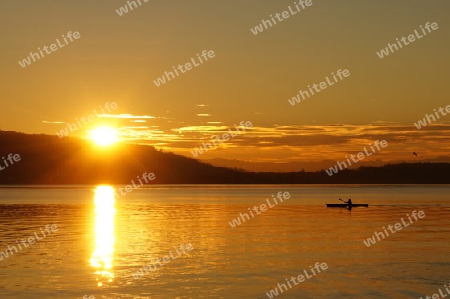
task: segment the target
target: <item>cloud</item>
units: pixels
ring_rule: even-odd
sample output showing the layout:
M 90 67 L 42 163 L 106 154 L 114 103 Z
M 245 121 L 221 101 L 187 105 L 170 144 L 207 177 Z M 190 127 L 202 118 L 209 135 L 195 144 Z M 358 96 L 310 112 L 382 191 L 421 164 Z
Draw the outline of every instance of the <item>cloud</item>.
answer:
M 99 114 L 99 117 L 110 118 L 128 119 L 152 119 L 157 118 L 153 116 L 149 116 L 145 115 L 141 116 L 129 114 L 117 114 L 119 115 L 111 114 Z
M 51 124 L 65 124 L 65 122 L 55 121 L 44 121 L 46 120 L 42 121 L 42 123 Z
M 320 126 L 316 125 L 277 125 L 272 127 L 258 126 L 246 130 L 224 142 L 222 146 L 207 154 L 220 157 L 242 158 L 242 152 L 249 151 L 248 159 L 268 159 L 282 161 L 308 161 L 316 159 L 342 160 L 347 154 L 360 152 L 363 148 L 376 140 L 386 140 L 389 146 L 379 153 L 375 159 L 383 158 L 387 161 L 404 158 L 410 158 L 411 150 L 421 152 L 423 156 L 446 156 L 450 146 L 450 125 L 438 124 L 430 125 L 418 131 L 414 125 L 390 123 L 372 123 L 361 125 L 351 125 L 345 124 Z M 229 133 L 230 128 L 236 135 L 236 128 L 232 125 L 228 126 L 221 122 L 208 122 L 208 125 L 199 125 L 183 126 L 175 128 L 127 128 L 129 137 L 140 142 L 162 147 L 167 150 L 188 155 L 191 149 L 201 146 L 202 142 L 209 142 L 213 137 Z

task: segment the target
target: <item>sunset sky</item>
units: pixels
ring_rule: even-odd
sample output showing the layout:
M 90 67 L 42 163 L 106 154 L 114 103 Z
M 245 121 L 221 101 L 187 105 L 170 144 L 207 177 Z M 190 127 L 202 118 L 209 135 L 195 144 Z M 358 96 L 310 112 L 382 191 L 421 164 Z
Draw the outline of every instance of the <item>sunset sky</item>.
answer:
M 313 5 L 257 35 L 249 30 L 276 13 L 281 13 L 295 2 L 287 0 L 206 1 L 150 1 L 121 16 L 116 11 L 128 2 L 121 0 L 97 1 L 7 1 L 0 12 L 0 90 L 1 96 L 0 129 L 32 133 L 56 134 L 77 118 L 86 117 L 105 103 L 116 102 L 119 107 L 69 135 L 86 138 L 88 130 L 104 124 L 119 128 L 119 136 L 125 141 L 151 145 L 161 149 L 192 157 L 191 151 L 242 121 L 251 121 L 254 128 L 226 142 L 219 148 L 200 155 L 200 159 L 224 158 L 260 162 L 322 162 L 326 160 L 343 160 L 346 155 L 359 152 L 375 140 L 387 140 L 389 146 L 366 160 L 387 162 L 396 161 L 435 160 L 447 156 L 450 148 L 450 114 L 418 131 L 414 124 L 436 109 L 450 105 L 448 82 L 450 35 L 450 2 L 445 0 L 424 1 L 412 0 L 390 1 L 312 1 Z M 287 101 L 309 85 L 318 84 L 338 69 L 349 70 L 350 76 L 293 107 Z M 440 28 L 382 59 L 375 54 L 397 39 L 412 34 L 428 22 L 437 22 Z M 215 57 L 159 87 L 152 82 L 175 66 L 189 62 L 204 50 L 214 51 Z M 45 45 L 49 46 L 70 31 L 78 31 L 81 37 L 24 68 L 17 63 Z M 411 152 L 416 152 L 420 155 L 416 159 Z

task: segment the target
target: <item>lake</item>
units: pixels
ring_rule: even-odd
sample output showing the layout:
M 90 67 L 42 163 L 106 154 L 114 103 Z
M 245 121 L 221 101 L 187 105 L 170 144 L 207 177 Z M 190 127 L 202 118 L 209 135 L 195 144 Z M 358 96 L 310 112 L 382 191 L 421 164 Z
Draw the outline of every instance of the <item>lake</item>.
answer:
M 156 185 L 134 190 L 124 196 L 115 197 L 113 188 L 106 186 L 0 186 L 0 298 L 179 298 L 323 298 L 418 298 L 433 295 L 450 282 L 450 244 L 448 237 L 450 230 L 450 185 L 407 186 L 403 185 Z M 402 217 L 411 224 L 369 246 L 364 243 L 377 232 L 401 222 Z M 368 203 L 370 208 L 326 208 L 324 203 L 340 203 L 337 198 L 352 199 L 353 203 Z M 273 201 L 279 192 L 289 192 L 289 199 Z M 413 212 L 423 211 L 425 217 L 409 222 Z M 327 264 L 327 269 L 314 268 L 317 262 Z M 241 222 L 233 227 L 229 224 L 239 217 Z

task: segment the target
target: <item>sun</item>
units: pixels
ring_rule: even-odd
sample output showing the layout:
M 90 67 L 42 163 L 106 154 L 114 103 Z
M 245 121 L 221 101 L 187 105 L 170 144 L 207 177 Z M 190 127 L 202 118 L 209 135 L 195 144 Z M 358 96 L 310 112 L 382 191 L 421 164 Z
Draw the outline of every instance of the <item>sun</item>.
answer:
M 108 146 L 112 145 L 118 141 L 118 132 L 116 129 L 108 127 L 99 127 L 89 132 L 91 133 L 90 134 L 90 139 L 95 143 L 100 146 Z

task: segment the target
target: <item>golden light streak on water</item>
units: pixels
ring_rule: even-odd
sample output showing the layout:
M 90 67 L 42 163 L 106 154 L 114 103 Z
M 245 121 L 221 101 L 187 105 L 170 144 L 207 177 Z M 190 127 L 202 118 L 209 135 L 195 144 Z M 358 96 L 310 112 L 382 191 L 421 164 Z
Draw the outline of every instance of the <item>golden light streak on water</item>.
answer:
M 115 201 L 114 194 L 114 188 L 107 186 L 98 186 L 95 192 L 94 204 L 95 206 L 95 248 L 90 261 L 91 266 L 95 268 L 96 270 L 94 274 L 97 275 L 98 286 L 101 287 L 104 282 L 112 282 L 114 277 L 113 266 L 114 243 L 115 239 L 114 232 L 114 219 L 115 209 L 114 205 Z

